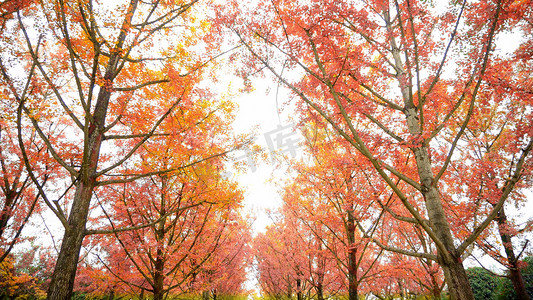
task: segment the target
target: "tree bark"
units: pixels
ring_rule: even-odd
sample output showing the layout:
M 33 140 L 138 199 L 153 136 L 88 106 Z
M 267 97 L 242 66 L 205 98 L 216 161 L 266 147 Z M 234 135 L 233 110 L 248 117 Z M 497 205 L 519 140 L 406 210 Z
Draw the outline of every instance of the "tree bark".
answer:
M 287 297 L 288 299 L 292 299 L 292 287 L 291 283 L 290 276 L 287 276 Z
M 72 294 L 79 256 L 85 234 L 86 225 L 90 202 L 95 182 L 94 178 L 90 179 L 85 182 L 80 182 L 76 190 L 73 203 L 68 221 L 68 226 L 65 230 L 63 239 L 48 291 L 47 299 L 54 300 L 62 300 L 71 298 Z
M 324 300 L 323 285 L 321 282 L 319 282 L 316 287 L 317 295 L 317 299 L 320 300 Z
M 437 252 L 438 262 L 443 269 L 451 299 L 456 300 L 473 300 L 474 296 L 463 265 L 461 257 L 457 252 L 453 241 L 453 237 L 446 217 L 437 183 L 434 176 L 428 150 L 426 145 L 420 144 L 412 148 L 415 158 L 421 185 L 421 192 L 424 198 L 426 210 L 431 228 L 435 234 L 437 240 L 433 241 L 439 243 L 443 246 L 437 248 Z M 405 114 L 409 130 L 413 138 L 420 136 L 420 125 L 417 113 L 417 109 L 412 102 L 406 100 L 406 105 Z M 408 97 L 403 98 L 408 100 Z
M 443 286 L 439 285 L 439 284 L 437 280 L 437 274 L 432 272 L 433 273 L 430 273 L 431 278 L 431 282 L 432 286 L 431 290 L 433 298 L 434 299 L 441 299 L 441 287 Z M 429 266 L 431 266 L 430 264 Z
M 443 269 L 451 298 L 455 300 L 473 300 L 474 296 L 464 268 L 460 254 L 456 253 L 456 249 L 453 242 L 453 237 L 442 204 L 440 195 L 437 187 L 435 183 L 427 148 L 424 146 L 420 146 L 413 151 L 415 155 L 419 175 L 422 186 L 422 193 L 424 197 L 426 209 L 431 226 L 437 237 L 440 243 L 442 243 L 445 249 L 437 248 L 438 262 Z
M 79 256 L 86 230 L 87 217 L 93 192 L 96 185 L 96 178 L 97 168 L 103 136 L 103 132 L 107 110 L 111 93 L 105 89 L 101 89 L 98 98 L 93 117 L 94 121 L 89 128 L 89 133 L 88 150 L 85 151 L 83 161 L 88 163 L 81 167 L 79 178 L 76 189 L 68 221 L 68 226 L 65 231 L 62 243 L 52 277 L 51 283 L 48 292 L 48 299 L 53 300 L 58 300 L 71 299 Z M 108 74 L 109 78 L 111 78 L 111 73 Z
M 209 300 L 210 296 L 209 297 L 209 292 L 208 290 L 204 290 L 202 293 L 202 300 Z
M 526 289 L 525 282 L 520 269 L 518 265 L 518 259 L 515 254 L 512 243 L 512 235 L 510 234 L 508 229 L 509 227 L 506 215 L 503 206 L 497 215 L 496 222 L 497 220 L 499 234 L 504 248 L 509 266 L 509 277 L 513 284 L 518 300 L 530 300 L 529 296 Z
M 441 247 L 437 246 L 437 252 L 438 262 L 443 269 L 450 296 L 452 300 L 473 300 L 474 296 L 463 265 L 461 257 L 457 252 L 453 241 L 453 237 L 446 217 L 437 183 L 432 170 L 432 165 L 429 154 L 429 150 L 425 144 L 421 143 L 411 148 L 416 160 L 417 172 L 419 176 L 421 185 L 421 192 L 424 198 L 426 210 L 431 228 L 436 236 L 435 242 L 441 244 Z M 410 99 L 408 94 L 408 89 L 405 85 L 402 90 L 406 107 L 404 111 L 408 127 L 411 135 L 414 140 L 420 137 L 421 132 L 419 119 L 417 113 L 417 109 Z M 403 71 L 403 67 L 399 70 Z
M 297 295 L 297 300 L 303 300 L 303 296 L 301 284 L 301 280 L 299 277 L 297 280 L 296 278 Z
M 325 273 L 325 259 L 321 253 L 320 251 L 322 251 L 322 247 L 321 240 L 317 239 L 318 251 L 319 249 L 318 260 L 317 281 L 315 288 L 316 288 L 317 295 L 317 299 L 320 300 L 324 300 L 324 290 L 323 286 Z
M 346 227 L 348 244 L 348 286 L 349 300 L 358 300 L 358 289 L 357 266 L 357 262 L 356 255 L 357 249 L 355 246 L 355 222 L 353 214 L 353 211 L 349 210 L 347 213 L 347 223 Z
M 157 255 L 156 260 L 154 264 L 154 278 L 153 295 L 153 299 L 156 300 L 162 300 L 164 297 L 164 281 L 165 277 L 163 273 L 164 271 L 164 265 L 165 261 L 162 257 L 163 254 L 161 249 L 159 247 L 157 250 Z
M 155 230 L 155 235 L 157 244 L 156 257 L 154 264 L 154 276 L 153 280 L 154 284 L 153 289 L 153 300 L 162 300 L 164 297 L 164 278 L 165 280 L 164 270 L 166 258 L 163 248 L 163 244 L 165 243 L 165 234 L 166 230 L 165 226 L 166 220 L 164 217 L 166 213 L 167 181 L 168 180 L 166 176 L 161 176 L 162 191 L 160 197 L 160 204 L 159 217 L 163 217 L 157 226 Z

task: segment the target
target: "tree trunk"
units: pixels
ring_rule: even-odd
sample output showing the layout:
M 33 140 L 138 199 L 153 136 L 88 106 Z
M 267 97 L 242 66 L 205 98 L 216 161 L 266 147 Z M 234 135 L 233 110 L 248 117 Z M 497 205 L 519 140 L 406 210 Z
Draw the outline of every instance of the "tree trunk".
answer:
M 209 295 L 209 291 L 205 290 L 202 292 L 202 300 L 209 300 L 210 296 Z
M 323 284 L 319 282 L 316 287 L 317 295 L 317 299 L 320 300 L 324 300 L 323 285 Z
M 85 234 L 86 225 L 89 208 L 95 181 L 93 179 L 88 182 L 80 182 L 77 187 L 68 221 L 68 226 L 65 230 L 63 239 L 48 291 L 47 299 L 54 300 L 63 300 L 72 298 L 72 294 L 79 256 Z
M 453 237 L 442 204 L 441 199 L 431 168 L 431 164 L 427 150 L 425 146 L 421 146 L 413 151 L 415 155 L 419 175 L 422 186 L 422 193 L 424 197 L 427 212 L 431 226 L 439 242 L 443 244 L 446 249 L 437 249 L 438 262 L 443 269 L 451 298 L 455 300 L 473 300 L 474 296 L 463 265 L 461 257 L 456 253 L 456 249 L 453 242 Z
M 292 299 L 292 287 L 290 277 L 288 274 L 287 279 L 287 297 L 288 299 Z
M 434 299 L 441 299 L 441 286 L 438 282 L 437 278 L 437 274 L 432 272 L 431 274 L 430 272 L 431 281 L 432 287 L 431 285 L 431 290 L 433 298 Z M 431 261 L 429 267 L 428 269 L 432 268 L 431 267 Z
M 297 295 L 297 300 L 303 300 L 303 297 L 301 284 L 301 280 L 299 277 L 297 280 L 296 278 Z
M 436 236 L 434 242 L 440 242 L 444 247 L 438 247 L 438 261 L 444 271 L 451 298 L 455 300 L 473 300 L 474 296 L 461 260 L 460 255 L 457 255 L 453 241 L 453 237 L 442 204 L 437 181 L 436 183 L 432 168 L 432 164 L 430 159 L 428 145 L 425 144 L 426 140 L 422 136 L 423 133 L 420 121 L 419 111 L 425 109 L 422 107 L 417 107 L 413 101 L 412 90 L 408 82 L 408 73 L 405 69 L 401 57 L 402 51 L 396 42 L 394 35 L 391 34 L 390 42 L 395 68 L 397 72 L 397 79 L 401 92 L 404 105 L 404 113 L 410 136 L 414 144 L 411 150 L 414 154 L 416 160 L 417 170 L 421 186 L 421 192 L 425 201 L 425 206 L 430 224 Z M 390 15 L 386 11 L 385 18 L 388 29 L 392 34 L 393 30 Z
M 1 212 L 0 213 L 0 237 L 2 237 L 4 232 L 7 227 L 7 225 L 12 215 L 12 211 L 14 204 L 13 204 L 17 196 L 18 196 L 16 192 L 10 189 L 9 185 L 6 184 L 5 187 L 6 192 L 5 195 L 4 205 Z
M 83 163 L 79 173 L 79 181 L 76 186 L 76 189 L 70 213 L 58 257 L 52 276 L 52 280 L 48 290 L 48 299 L 53 300 L 63 300 L 71 298 L 80 251 L 85 234 L 88 213 L 93 192 L 96 185 L 96 176 L 101 146 L 104 134 L 105 120 L 107 114 L 107 110 L 111 93 L 107 90 L 103 88 L 99 92 L 93 117 L 88 129 L 88 138 L 87 147 L 84 152 Z M 105 78 L 112 78 L 112 71 L 108 71 Z
M 420 179 L 421 187 L 421 192 L 424 198 L 426 210 L 431 228 L 436 236 L 435 242 L 441 243 L 445 249 L 437 247 L 438 262 L 443 269 L 451 298 L 454 300 L 473 300 L 474 296 L 463 265 L 461 257 L 457 254 L 449 224 L 442 203 L 437 183 L 433 174 L 431 161 L 429 157 L 429 151 L 426 145 L 421 144 L 412 148 L 416 160 L 417 170 Z M 416 108 L 413 103 L 408 100 L 404 97 L 406 104 L 405 113 L 409 130 L 413 138 L 420 136 L 420 126 Z
M 94 121 L 88 129 L 89 133 L 88 149 L 84 153 L 83 161 L 86 162 L 81 168 L 79 177 L 67 225 L 52 277 L 51 283 L 48 290 L 48 299 L 53 300 L 58 300 L 71 299 L 79 256 L 85 234 L 88 213 L 93 192 L 96 185 L 96 177 L 97 168 L 103 135 L 104 124 L 111 93 L 101 88 L 93 117 Z
M 162 188 L 161 186 L 160 202 L 159 217 L 163 219 L 156 225 L 155 232 L 155 236 L 157 244 L 156 257 L 154 264 L 153 283 L 154 281 L 153 292 L 154 293 L 153 298 L 155 300 L 162 300 L 164 297 L 164 281 L 165 277 L 164 272 L 164 268 L 166 259 L 165 254 L 163 249 L 163 245 L 165 242 L 165 234 L 166 230 L 165 225 L 166 221 L 166 217 L 164 217 L 166 213 L 166 208 L 167 186 L 168 180 L 166 176 L 160 176 L 161 180 Z
M 348 246 L 349 246 L 348 253 L 348 284 L 349 300 L 358 300 L 358 289 L 357 266 L 357 262 L 356 255 L 357 249 L 355 246 L 355 221 L 353 215 L 353 211 L 349 210 L 347 213 L 347 224 L 346 226 Z
M 318 249 L 317 262 L 318 260 L 317 267 L 317 280 L 315 288 L 316 288 L 317 296 L 317 300 L 324 300 L 323 285 L 325 273 L 325 263 L 326 265 L 325 259 L 321 253 L 322 249 L 322 244 L 321 240 L 317 238 L 316 242 L 317 242 Z
M 443 269 L 451 300 L 473 300 L 474 298 L 473 293 L 460 257 L 455 258 L 452 262 L 448 262 L 444 259 L 440 253 L 438 253 L 439 263 Z
M 518 259 L 515 254 L 512 243 L 512 236 L 509 232 L 509 227 L 506 215 L 503 206 L 498 213 L 497 220 L 499 234 L 506 254 L 509 267 L 509 277 L 513 284 L 518 300 L 529 300 L 530 298 L 527 292 L 524 279 L 521 273 L 520 269 L 518 265 Z
M 165 277 L 163 273 L 164 265 L 164 259 L 162 259 L 162 253 L 161 249 L 157 249 L 157 256 L 156 260 L 154 264 L 154 274 L 153 299 L 156 300 L 162 300 L 164 297 L 164 277 Z

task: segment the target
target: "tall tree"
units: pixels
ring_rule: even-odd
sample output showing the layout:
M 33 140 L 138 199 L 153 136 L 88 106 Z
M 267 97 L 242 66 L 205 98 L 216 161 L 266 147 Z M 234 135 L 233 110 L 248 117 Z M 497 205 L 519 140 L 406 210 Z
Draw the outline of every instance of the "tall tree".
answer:
M 231 228 L 236 229 L 233 222 L 238 222 L 239 215 L 237 209 L 242 198 L 239 191 L 235 186 L 212 178 L 206 174 L 199 178 L 195 178 L 190 175 L 171 177 L 167 175 L 141 180 L 142 184 L 137 187 L 129 186 L 122 190 L 122 198 L 118 196 L 110 211 L 114 211 L 111 232 L 116 226 L 133 227 L 137 224 L 152 224 L 144 228 L 117 233 L 113 236 L 109 235 L 107 244 L 120 249 L 100 258 L 103 264 L 120 260 L 123 256 L 128 258 L 129 273 L 115 273 L 113 268 L 107 267 L 119 280 L 130 286 L 136 291 L 151 293 L 154 299 L 164 299 L 168 296 L 196 290 L 204 269 L 215 258 L 221 244 L 227 242 L 234 233 Z M 88 233 L 101 233 L 101 231 L 89 232 Z M 214 281 L 218 278 L 210 277 Z M 215 267 L 213 271 L 219 271 Z
M 358 224 L 381 218 L 380 209 L 374 205 L 376 194 L 372 193 L 362 166 L 357 161 L 358 157 L 345 148 L 345 141 L 334 135 L 329 134 L 326 128 L 319 129 L 315 128 L 304 133 L 306 137 L 306 151 L 311 157 L 310 162 L 303 162 L 293 165 L 298 174 L 291 184 L 285 187 L 284 200 L 284 211 L 297 219 L 318 238 L 323 247 L 329 251 L 335 257 L 340 272 L 344 274 L 349 299 L 357 299 L 363 282 L 367 281 L 374 275 L 373 270 L 378 262 L 383 251 L 376 248 L 365 235 L 372 235 L 377 226 L 367 232 L 361 232 Z M 328 243 L 333 240 L 333 244 Z
M 247 13 L 239 18 L 231 12 L 223 17 L 235 19 L 231 27 L 248 50 L 247 67 L 253 69 L 266 68 L 299 98 L 302 115 L 322 118 L 370 162 L 381 178 L 400 200 L 409 214 L 405 220 L 419 224 L 435 245 L 436 253 L 421 253 L 397 249 L 402 253 L 431 259 L 438 262 L 444 271 L 449 292 L 453 299 L 474 299 L 463 265 L 462 256 L 494 219 L 522 176 L 529 173 L 533 140 L 531 136 L 531 110 L 526 110 L 528 117 L 521 119 L 511 115 L 504 129 L 514 132 L 513 147 L 516 158 L 503 184 L 495 195 L 495 205 L 470 229 L 470 234 L 459 239 L 451 228 L 449 216 L 462 214 L 446 205 L 452 196 L 444 194 L 443 179 L 448 176 L 451 161 L 460 162 L 461 139 L 469 128 L 477 124 L 479 111 L 514 103 L 527 107 L 531 101 L 523 97 L 516 97 L 511 90 L 492 94 L 490 100 L 479 95 L 485 91 L 496 91 L 487 80 L 488 74 L 499 70 L 493 62 L 499 59 L 512 59 L 495 51 L 495 40 L 509 28 L 508 23 L 523 21 L 525 15 L 531 14 L 531 6 L 499 0 L 480 3 L 452 2 L 446 5 L 429 1 L 281 1 L 261 1 Z M 519 15 L 515 12 L 516 6 L 523 8 Z M 296 72 L 285 72 L 290 67 Z M 455 181 L 454 186 L 465 184 Z
M 158 169 L 148 174 L 132 171 L 131 167 L 140 159 L 138 154 L 144 143 L 156 136 L 183 133 L 177 132 L 162 132 L 158 127 L 171 113 L 204 103 L 195 103 L 200 99 L 208 99 L 213 95 L 198 87 L 204 66 L 218 54 L 218 47 L 213 43 L 217 37 L 209 31 L 215 29 L 197 17 L 197 1 L 162 1 L 148 2 L 136 0 L 115 2 L 81 1 L 69 1 L 57 0 L 20 7 L 12 13 L 17 18 L 8 20 L 5 26 L 16 38 L 10 47 L 25 55 L 19 57 L 33 76 L 30 82 L 33 93 L 16 93 L 19 126 L 30 122 L 49 153 L 68 175 L 65 180 L 71 179 L 66 189 L 59 192 L 36 176 L 30 176 L 44 201 L 61 222 L 65 230 L 48 294 L 48 299 L 67 299 L 71 297 L 79 254 L 87 231 L 86 226 L 95 190 L 106 185 L 130 182 L 145 176 L 163 174 L 170 170 Z M 26 86 L 17 81 L 17 68 L 3 60 L 4 80 L 19 91 Z M 26 153 L 24 159 L 27 171 L 31 174 L 35 169 Z M 177 170 L 195 163 L 188 161 L 174 166 Z M 56 124 L 63 124 L 63 135 L 53 130 Z M 200 156 L 195 159 L 201 161 L 209 158 Z M 206 116 L 197 114 L 198 122 Z M 57 194 L 66 196 L 53 200 Z M 22 136 L 19 145 L 25 145 Z M 63 147 L 69 142 L 70 147 Z

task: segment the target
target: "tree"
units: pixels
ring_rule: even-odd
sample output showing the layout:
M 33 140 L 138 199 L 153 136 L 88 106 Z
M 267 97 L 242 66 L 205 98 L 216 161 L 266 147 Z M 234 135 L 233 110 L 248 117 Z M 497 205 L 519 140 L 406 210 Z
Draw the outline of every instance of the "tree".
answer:
M 262 233 L 255 237 L 253 245 L 255 259 L 257 264 L 258 280 L 261 287 L 261 291 L 267 296 L 276 299 L 292 299 L 295 292 L 298 300 L 301 300 L 306 291 L 306 280 L 309 275 L 306 268 L 305 255 L 306 251 L 290 225 L 284 222 L 278 222 L 277 224 L 269 226 L 264 234 Z
M 196 292 L 202 291 L 202 297 L 211 296 L 213 300 L 245 296 L 249 291 L 245 291 L 245 285 L 247 274 L 247 268 L 250 264 L 251 258 L 251 244 L 252 240 L 250 224 L 239 215 L 230 213 L 232 216 L 229 221 L 217 247 L 208 260 L 200 267 L 197 278 Z
M 137 0 L 109 3 L 90 1 L 68 2 L 60 0 L 21 7 L 13 12 L 14 19 L 3 27 L 11 32 L 13 53 L 21 53 L 27 81 L 19 82 L 16 67 L 2 61 L 3 76 L 17 102 L 17 120 L 19 128 L 25 124 L 31 124 L 42 142 L 46 145 L 46 150 L 62 168 L 67 187 L 59 192 L 36 176 L 30 175 L 43 200 L 59 219 L 65 230 L 48 294 L 49 299 L 67 299 L 71 297 L 80 252 L 87 230 L 88 217 L 95 191 L 103 186 L 129 182 L 146 176 L 166 173 L 170 170 L 158 169 L 149 174 L 137 173 L 129 169 L 139 158 L 138 153 L 146 142 L 156 136 L 181 133 L 162 132 L 159 127 L 171 113 L 194 106 L 198 99 L 208 99 L 213 95 L 198 87 L 204 66 L 215 57 L 219 49 L 207 23 L 196 18 L 195 8 L 198 1 L 146 2 Z M 27 173 L 35 173 L 27 152 L 23 147 L 22 151 Z M 188 165 L 176 163 L 174 168 L 183 169 Z M 24 147 L 23 137 L 19 135 L 19 146 Z M 209 158 L 196 156 L 198 162 Z M 198 122 L 206 116 L 198 115 Z M 61 131 L 53 130 L 58 125 Z
M 495 294 L 495 299 L 519 299 L 520 296 L 514 287 L 514 283 L 509 270 L 506 273 L 504 277 L 500 278 Z M 533 297 L 533 259 L 530 255 L 529 257 L 525 257 L 522 264 L 526 265 L 521 268 L 521 274 L 524 279 L 524 284 L 526 292 L 529 297 Z
M 5 259 L 0 264 L 0 297 L 3 299 L 20 299 L 30 297 L 35 297 L 35 299 L 43 299 L 46 293 L 42 290 L 37 278 L 34 277 L 29 274 L 20 272 L 16 269 L 13 255 L 7 255 Z
M 335 257 L 339 270 L 346 278 L 349 297 L 357 298 L 358 293 L 392 294 L 393 290 L 376 288 L 388 285 L 392 286 L 402 281 L 399 290 L 409 288 L 410 293 L 429 294 L 438 299 L 443 288 L 440 269 L 433 261 L 421 257 L 414 259 L 403 259 L 396 254 L 388 254 L 372 244 L 372 240 L 384 248 L 383 244 L 407 247 L 412 251 L 423 249 L 425 253 L 432 253 L 431 244 L 420 228 L 408 223 L 398 223 L 396 219 L 403 214 L 402 207 L 389 191 L 372 180 L 375 175 L 363 159 L 356 153 L 351 153 L 345 141 L 330 133 L 320 126 L 306 126 L 303 133 L 306 141 L 306 152 L 312 158 L 292 165 L 298 175 L 285 187 L 284 200 L 284 214 L 297 219 L 317 237 L 323 247 Z M 337 241 L 339 247 L 330 241 Z
M 523 21 L 523 16 L 531 14 L 531 7 L 524 3 L 512 4 L 504 1 L 486 1 L 481 4 L 451 2 L 445 9 L 430 1 L 264 1 L 239 18 L 229 12 L 225 20 L 235 19 L 231 27 L 248 51 L 246 68 L 253 71 L 264 67 L 295 94 L 300 102 L 298 108 L 304 120 L 321 118 L 354 148 L 365 157 L 403 205 L 408 214 L 400 216 L 406 221 L 418 224 L 435 245 L 436 253 L 423 253 L 395 249 L 401 253 L 435 260 L 443 269 L 450 294 L 453 299 L 474 299 L 463 265 L 462 256 L 497 216 L 506 199 L 523 177 L 530 174 L 532 141 L 531 134 L 531 109 L 519 116 L 510 115 L 504 128 L 513 133 L 512 147 L 515 158 L 513 164 L 495 166 L 497 171 L 505 174 L 502 184 L 493 196 L 494 206 L 469 227 L 470 234 L 459 238 L 452 229 L 450 216 L 457 216 L 457 220 L 464 220 L 465 213 L 447 205 L 453 198 L 446 188 L 452 186 L 444 180 L 450 173 L 449 168 L 452 162 L 472 168 L 478 167 L 464 161 L 461 156 L 462 138 L 469 129 L 479 124 L 478 113 L 483 110 L 504 109 L 509 102 L 526 108 L 530 103 L 524 92 L 515 94 L 516 89 L 496 90 L 488 81 L 488 74 L 498 74 L 496 60 L 507 60 L 513 65 L 517 65 L 516 58 L 498 54 L 494 49 L 496 37 L 509 29 L 508 24 Z M 453 181 L 453 188 L 464 187 L 464 182 Z M 512 78 L 520 82 L 526 77 Z M 476 199 L 460 199 L 468 203 Z M 516 14 L 516 5 L 523 10 Z M 491 94 L 489 99 L 481 94 Z
M 40 207 L 38 200 L 39 196 L 31 185 L 31 179 L 25 171 L 23 159 L 18 147 L 18 141 L 16 135 L 16 128 L 11 120 L 9 120 L 7 114 L 10 109 L 5 109 L 6 114 L 1 116 L 0 121 L 0 154 L 1 176 L 0 187 L 2 193 L 0 199 L 0 246 L 3 250 L 0 256 L 0 262 L 4 260 L 11 251 L 16 243 L 20 241 L 20 237 L 23 229 L 34 211 L 38 211 Z M 48 170 L 51 166 L 50 161 L 44 152 L 45 147 L 34 144 L 35 140 L 35 132 L 34 131 L 27 146 L 31 145 L 32 152 L 31 159 L 34 164 L 39 164 L 44 167 L 38 172 L 40 178 L 47 182 L 53 174 Z
M 521 100 L 511 104 L 503 100 L 501 105 L 479 110 L 476 114 L 476 121 L 470 126 L 461 139 L 461 157 L 476 167 L 466 167 L 458 161 L 450 163 L 451 175 L 443 179 L 444 187 L 453 198 L 448 203 L 457 209 L 468 213 L 460 219 L 452 220 L 452 224 L 458 228 L 462 227 L 468 231 L 463 224 L 470 222 L 475 223 L 479 222 L 477 215 L 481 212 L 485 214 L 492 209 L 501 201 L 506 201 L 506 205 L 501 206 L 494 220 L 495 226 L 489 226 L 486 234 L 481 234 L 476 243 L 482 250 L 508 269 L 511 280 L 520 299 L 529 299 L 525 290 L 524 281 L 520 272 L 520 255 L 526 247 L 528 242 L 523 239 L 520 246 L 515 241 L 531 230 L 532 220 L 527 220 L 524 226 L 516 223 L 512 216 L 508 217 L 506 211 L 512 204 L 516 207 L 523 207 L 527 202 L 527 191 L 531 185 L 531 177 L 529 172 L 524 172 L 520 180 L 506 198 L 497 199 L 511 174 L 508 170 L 513 170 L 517 157 L 515 145 L 507 141 L 517 139 L 516 134 L 521 135 L 520 130 L 516 131 L 508 130 L 508 121 L 517 120 L 516 126 L 522 126 L 522 120 L 528 117 L 526 101 Z M 525 67 L 522 63 L 517 64 L 507 61 L 494 61 L 495 69 L 499 70 L 498 74 L 489 73 L 486 77 L 487 84 L 494 89 L 481 91 L 479 97 L 489 102 L 495 92 L 504 94 L 506 90 L 511 90 L 513 96 L 519 99 L 530 97 L 521 91 L 521 86 L 527 82 L 516 83 L 514 71 L 510 71 L 512 65 L 519 70 Z M 465 211 L 462 198 L 472 199 L 473 206 Z M 462 189 L 457 189 L 453 186 L 455 182 L 464 182 Z M 506 255 L 501 255 L 499 248 L 496 244 L 501 244 Z
M 359 224 L 382 216 L 372 205 L 375 199 L 375 194 L 370 192 L 370 188 L 366 179 L 364 167 L 357 162 L 357 155 L 353 155 L 345 147 L 342 140 L 337 140 L 335 136 L 331 137 L 326 130 L 314 128 L 305 133 L 307 153 L 311 156 L 311 162 L 305 162 L 295 163 L 293 167 L 298 174 L 291 184 L 285 187 L 284 199 L 284 208 L 285 214 L 297 219 L 316 237 L 321 245 L 334 256 L 340 272 L 344 274 L 349 299 L 357 299 L 362 283 L 374 277 L 373 267 L 378 263 L 383 252 L 372 245 L 371 240 L 365 237 L 365 232 Z M 367 232 L 372 235 L 375 228 Z

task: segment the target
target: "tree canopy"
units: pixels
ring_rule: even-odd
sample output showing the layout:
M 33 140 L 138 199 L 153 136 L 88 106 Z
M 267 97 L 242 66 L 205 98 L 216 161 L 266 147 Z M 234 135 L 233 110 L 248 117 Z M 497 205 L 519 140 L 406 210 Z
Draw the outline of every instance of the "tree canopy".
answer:
M 336 1 L 330 0 L 186 0 L 54 1 L 8 0 L 0 4 L 0 296 L 57 299 L 85 298 L 194 299 L 248 297 L 249 276 L 256 276 L 258 297 L 281 299 L 312 299 L 376 297 L 381 299 L 417 297 L 471 299 L 510 296 L 530 300 L 530 238 L 533 221 L 527 213 L 533 181 L 533 0 L 447 1 L 407 0 Z M 257 79 L 276 87 L 276 108 L 280 88 L 288 91 L 287 105 L 301 141 L 299 158 L 285 157 L 275 167 L 284 177 L 273 177 L 282 205 L 270 213 L 273 222 L 259 233 L 245 205 L 251 201 L 235 173 L 247 173 L 231 165 L 235 151 L 245 151 L 247 163 L 269 156 L 266 149 L 258 150 L 253 133 L 235 134 L 233 124 L 239 108 L 234 98 L 252 91 Z M 480 267 L 469 268 L 483 255 L 505 271 L 493 272 Z M 284 134 L 277 132 L 267 147 L 283 145 Z M 51 219 L 60 229 L 48 228 Z

